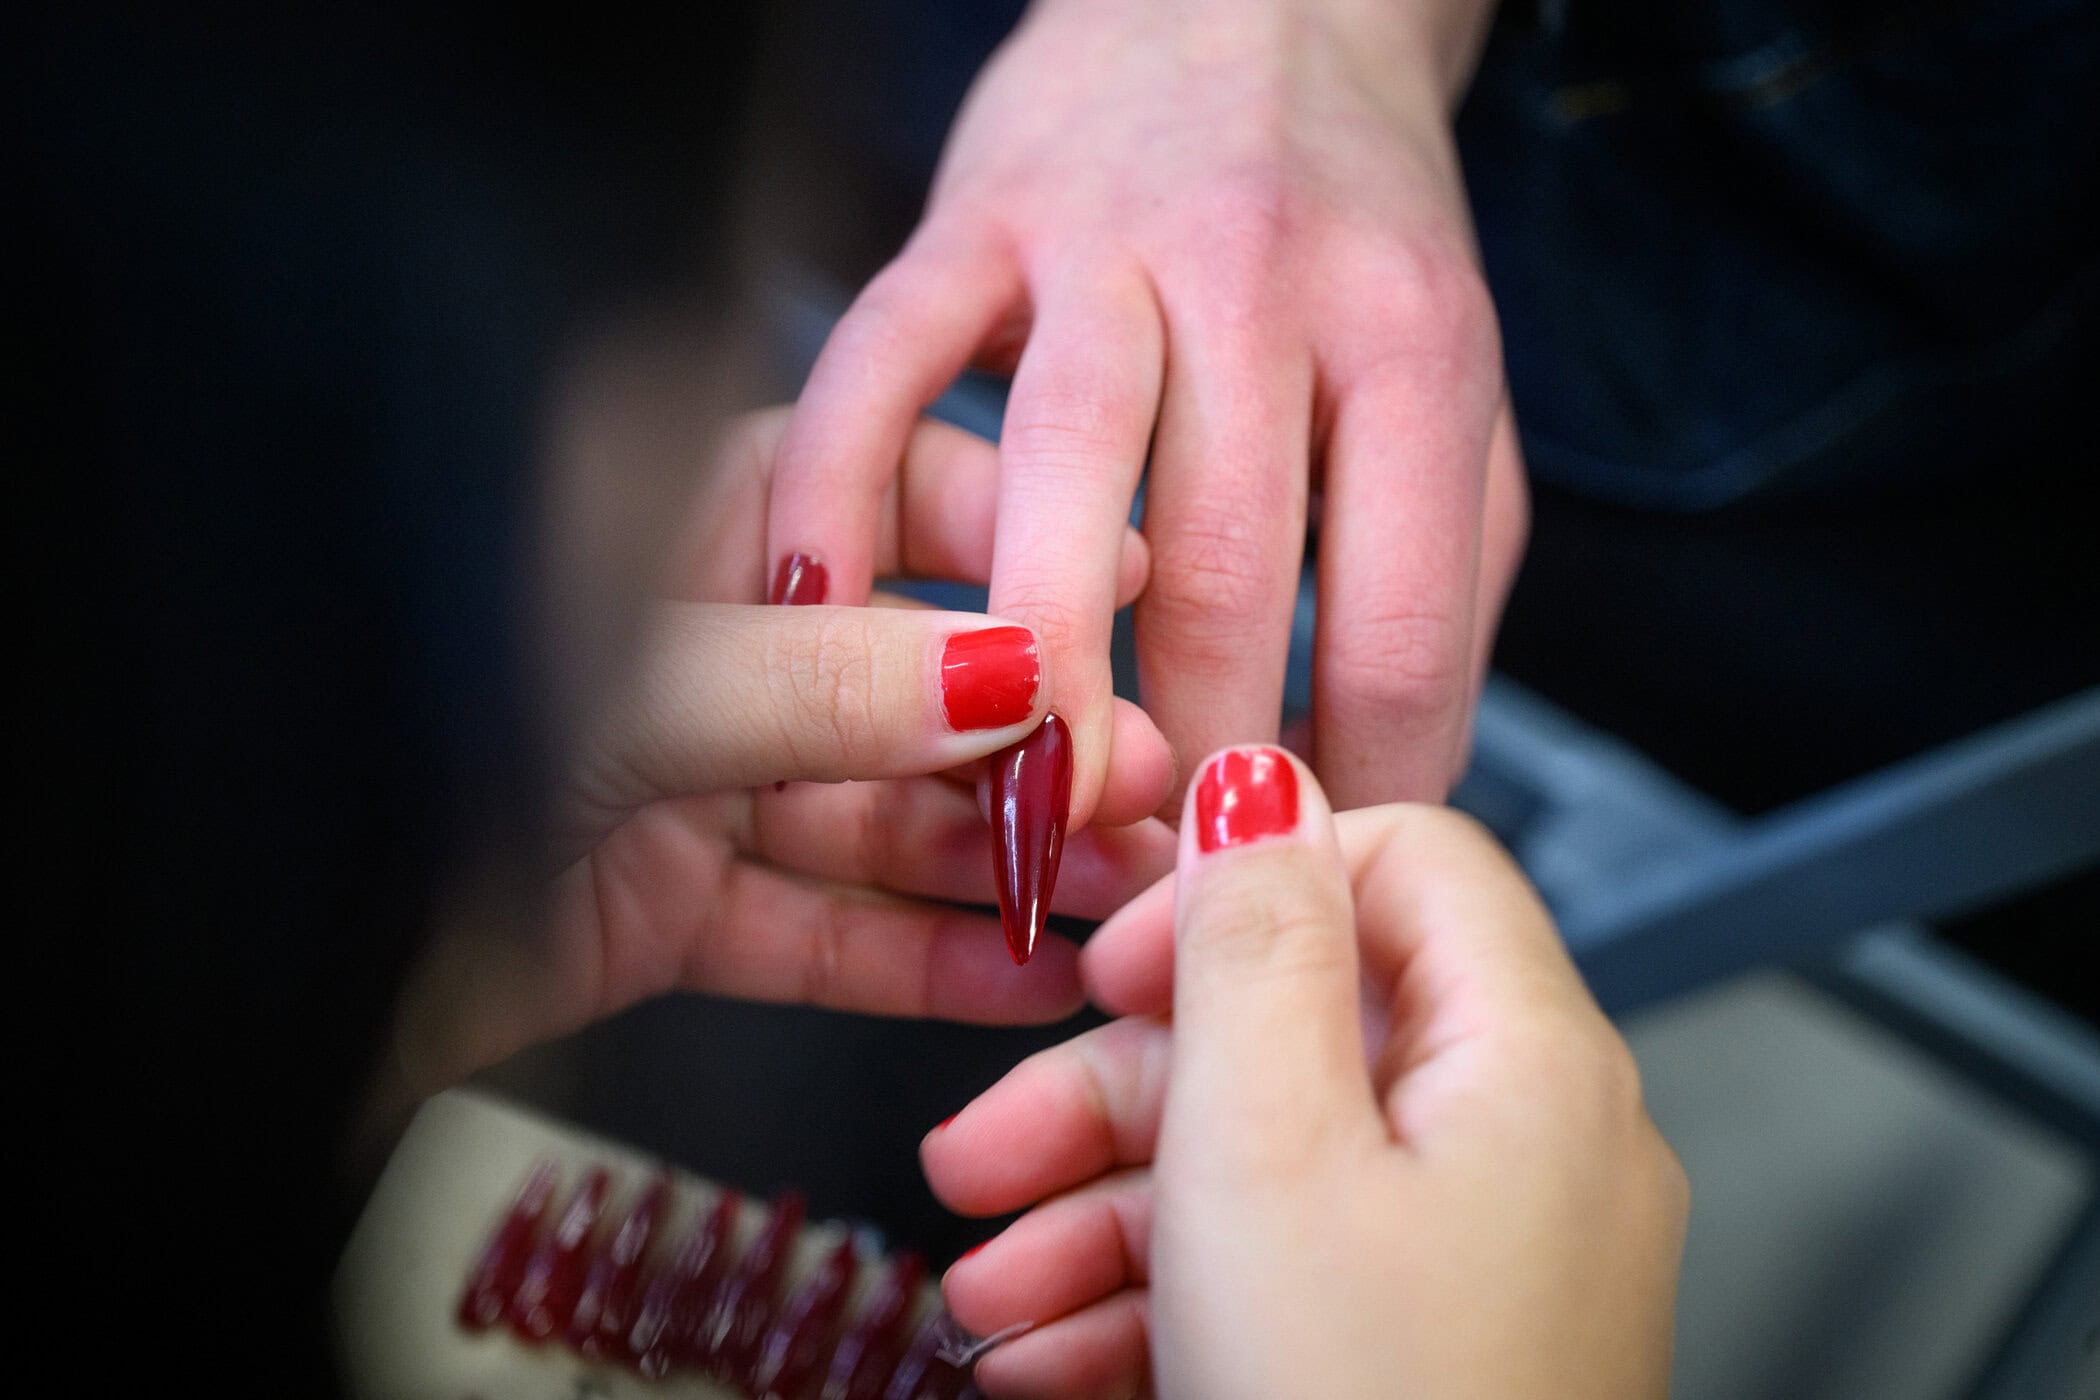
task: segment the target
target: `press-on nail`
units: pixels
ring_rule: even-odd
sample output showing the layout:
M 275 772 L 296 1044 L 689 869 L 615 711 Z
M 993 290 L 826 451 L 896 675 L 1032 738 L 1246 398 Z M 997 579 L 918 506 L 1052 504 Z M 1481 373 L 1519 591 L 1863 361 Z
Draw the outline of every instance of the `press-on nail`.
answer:
M 883 1389 L 897 1358 L 902 1330 L 925 1272 L 925 1260 L 914 1252 L 896 1256 L 889 1275 L 840 1340 L 834 1352 L 819 1400 L 882 1400 Z
M 1060 716 L 1052 712 L 1032 734 L 990 759 L 990 800 L 994 872 L 1002 925 L 1011 956 L 1017 965 L 1026 964 L 1047 923 L 1069 811 L 1073 759 L 1070 730 Z
M 764 1337 L 745 1387 L 754 1400 L 797 1400 L 822 1359 L 824 1347 L 833 1339 L 845 1300 L 858 1271 L 858 1257 L 850 1237 L 839 1245 L 796 1294 Z
M 541 1342 L 568 1325 L 583 1288 L 588 1260 L 587 1250 L 604 1211 L 610 1185 L 610 1174 L 601 1167 L 590 1171 L 561 1214 L 552 1233 L 533 1251 L 517 1289 L 512 1293 L 506 1312 L 510 1327 L 522 1340 Z
M 727 1381 L 747 1373 L 757 1346 L 773 1316 L 781 1278 L 804 1214 L 805 1204 L 800 1193 L 787 1190 L 776 1200 L 770 1220 L 721 1288 L 715 1300 L 703 1339 L 700 1361 L 708 1371 Z
M 479 1259 L 462 1297 L 457 1315 L 460 1325 L 478 1331 L 497 1323 L 522 1278 L 558 1181 L 554 1163 L 545 1160 L 535 1167 Z
M 658 1176 L 640 1196 L 603 1250 L 592 1259 L 582 1293 L 570 1318 L 566 1334 L 569 1344 L 591 1359 L 627 1359 L 627 1340 L 643 1269 L 657 1229 L 669 1210 L 673 1185 L 667 1176 Z
M 707 1216 L 692 1228 L 667 1268 L 650 1281 L 643 1293 L 627 1335 L 625 1349 L 643 1375 L 659 1378 L 692 1353 L 696 1333 L 705 1320 L 718 1285 L 727 1268 L 729 1249 L 740 1202 L 736 1192 L 724 1190 Z

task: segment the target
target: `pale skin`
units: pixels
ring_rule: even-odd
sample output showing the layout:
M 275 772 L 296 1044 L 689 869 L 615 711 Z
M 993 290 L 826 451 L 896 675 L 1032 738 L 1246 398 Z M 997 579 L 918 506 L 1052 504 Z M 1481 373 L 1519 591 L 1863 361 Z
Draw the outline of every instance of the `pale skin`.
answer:
M 918 411 L 970 362 L 1014 371 L 1001 447 L 990 607 L 1039 630 L 1056 676 L 1050 703 L 1075 727 L 1074 823 L 1113 819 L 1100 797 L 1123 758 L 1112 719 L 1108 648 L 1119 540 L 1143 468 L 1152 573 L 1136 614 L 1146 709 L 1172 744 L 1180 774 L 1218 745 L 1277 736 L 1290 622 L 1313 504 L 1321 504 L 1311 753 L 1338 806 L 1443 798 L 1465 760 L 1471 709 L 1526 531 L 1526 496 L 1490 303 L 1478 268 L 1449 119 L 1475 61 L 1490 8 L 1479 0 L 1266 0 L 1040 0 L 981 75 L 952 132 L 921 227 L 842 319 L 816 365 L 783 443 L 768 521 L 768 557 L 809 550 L 828 562 L 835 600 L 859 602 L 873 577 L 876 516 L 891 464 Z
M 1142 1395 L 1209 1400 L 1415 1396 L 1445 1400 L 1656 1400 L 1667 1394 L 1673 1294 L 1689 1200 L 1683 1171 L 1645 1111 L 1631 1054 L 1588 996 L 1529 886 L 1482 831 L 1444 810 L 1400 804 L 1334 817 L 1308 770 L 1297 829 L 1247 846 L 1200 854 L 1185 824 L 1177 873 L 1110 919 L 1084 952 L 1089 992 L 1127 1017 L 1030 1059 L 925 1141 L 922 1157 L 936 1193 L 965 1214 L 1028 1213 L 948 1273 L 944 1292 L 959 1322 L 982 1334 L 1030 1321 L 1036 1328 L 979 1361 L 978 1381 L 992 1397 L 1105 1400 Z M 1030 1152 L 1007 1150 L 1025 1130 Z

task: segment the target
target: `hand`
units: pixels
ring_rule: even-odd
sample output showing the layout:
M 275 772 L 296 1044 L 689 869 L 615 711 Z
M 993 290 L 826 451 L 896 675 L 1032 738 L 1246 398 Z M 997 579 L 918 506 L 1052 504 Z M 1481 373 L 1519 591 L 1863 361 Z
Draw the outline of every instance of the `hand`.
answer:
M 858 602 L 870 584 L 878 503 L 911 422 L 969 361 L 1016 370 L 1003 433 L 991 608 L 1037 628 L 1053 673 L 1051 704 L 1075 729 L 1074 825 L 1087 821 L 1113 767 L 1108 651 L 1119 540 L 1149 448 L 1145 524 L 1154 566 L 1136 615 L 1146 708 L 1186 760 L 1227 742 L 1275 739 L 1311 493 L 1322 490 L 1313 725 L 1314 761 L 1341 806 L 1443 797 L 1463 764 L 1473 699 L 1526 529 L 1523 472 L 1503 386 L 1495 321 L 1476 258 L 1448 117 L 1488 13 L 1480 0 L 1408 5 L 1309 0 L 1217 0 L 1171 6 L 1112 0 L 1041 0 L 980 77 L 953 130 L 922 226 L 840 322 L 814 369 L 784 446 L 768 527 L 772 558 L 806 550 L 828 562 L 836 601 Z
M 1034 1209 L 948 1273 L 945 1296 L 959 1322 L 982 1335 L 1024 1320 L 1039 1326 L 979 1361 L 979 1382 L 991 1396 L 1106 1397 L 1141 1393 L 1212 1400 L 1282 1396 L 1622 1400 L 1666 1394 L 1673 1294 L 1688 1200 L 1681 1168 L 1644 1109 L 1632 1057 L 1581 984 L 1542 908 L 1501 852 L 1467 820 L 1433 808 L 1394 806 L 1334 818 L 1312 775 L 1276 749 L 1226 751 L 1198 779 L 1181 832 L 1178 877 L 1151 889 L 1103 926 L 1084 954 L 1090 990 L 1129 1017 L 1028 1060 L 923 1144 L 928 1179 L 945 1202 L 968 1215 Z
M 548 890 L 543 934 L 521 938 L 507 907 L 468 898 L 410 988 L 396 1041 L 411 1089 L 425 1093 L 522 1048 L 674 988 L 879 1013 L 993 1023 L 1047 1021 L 1069 1015 L 1080 1003 L 1074 947 L 1051 938 L 1024 972 L 1011 966 L 996 919 L 927 901 L 993 901 L 987 834 L 967 765 L 1030 732 L 1044 712 L 1043 686 L 1008 686 L 1002 713 L 953 723 L 964 685 L 945 664 L 948 641 L 1009 627 L 1002 654 L 1025 672 L 1033 636 L 999 618 L 933 611 L 892 599 L 879 608 L 765 607 L 759 522 L 784 413 L 748 418 L 733 431 L 671 569 L 675 596 L 655 605 L 631 679 L 604 697 L 572 770 L 557 823 L 564 859 Z M 996 461 L 989 443 L 930 422 L 914 428 L 881 518 L 875 565 L 885 573 L 982 579 L 988 563 Z M 1152 821 L 1075 838 L 1067 848 L 1057 907 L 1103 916 L 1171 864 L 1171 833 Z M 1155 737 L 1149 762 L 1142 738 L 1132 738 L 1127 803 L 1151 806 L 1167 781 L 1167 756 Z M 1143 585 L 1144 544 L 1129 535 L 1117 586 L 1127 596 Z

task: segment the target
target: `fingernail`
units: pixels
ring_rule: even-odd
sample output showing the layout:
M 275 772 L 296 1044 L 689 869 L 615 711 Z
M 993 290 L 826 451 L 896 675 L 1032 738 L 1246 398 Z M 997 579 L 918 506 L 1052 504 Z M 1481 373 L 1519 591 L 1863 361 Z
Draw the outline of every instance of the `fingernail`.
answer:
M 1026 964 L 1047 923 L 1069 810 L 1072 769 L 1072 745 L 1069 727 L 1053 712 L 1031 735 L 992 757 L 990 773 L 991 818 L 994 873 L 1003 930 L 1015 965 Z
M 543 1341 L 567 1326 L 582 1291 L 588 1260 L 587 1250 L 604 1211 L 610 1185 L 610 1175 L 604 1168 L 592 1169 L 560 1215 L 553 1233 L 535 1249 L 506 1310 L 510 1328 L 521 1338 L 531 1342 Z
M 646 1377 L 661 1377 L 687 1357 L 706 1318 L 709 1303 L 726 1268 L 740 1200 L 736 1192 L 724 1190 L 707 1217 L 692 1229 L 667 1267 L 651 1278 L 624 1336 L 622 1350 Z
M 934 1131 L 937 1132 L 944 1130 L 955 1121 L 959 1114 L 954 1114 L 944 1119 L 936 1125 Z
M 1294 767 L 1282 752 L 1274 748 L 1234 749 L 1214 757 L 1201 776 L 1196 795 L 1197 834 L 1200 850 L 1210 852 L 1295 830 L 1299 813 L 1298 784 Z
M 502 1316 L 522 1279 L 558 1180 L 553 1162 L 541 1162 L 536 1166 L 486 1248 L 467 1285 L 458 1310 L 458 1323 L 470 1330 L 480 1330 L 495 1324 Z
M 775 605 L 815 605 L 824 603 L 828 590 L 828 570 L 813 556 L 799 551 L 784 557 L 776 568 L 769 599 Z
M 804 1198 L 796 1191 L 786 1191 L 776 1200 L 769 1222 L 744 1255 L 718 1294 L 703 1342 L 703 1366 L 721 1379 L 732 1381 L 747 1372 L 758 1345 L 774 1315 L 780 1283 L 805 1212 Z
M 824 1345 L 831 1340 L 858 1269 L 858 1257 L 850 1236 L 831 1253 L 813 1276 L 799 1290 L 765 1336 L 744 1387 L 747 1393 L 761 1400 L 796 1400 L 803 1392 L 822 1357 Z
M 987 1247 L 990 1241 L 986 1240 L 972 1246 L 959 1255 L 956 1262 L 959 1263 L 977 1254 Z
M 1031 630 L 1015 625 L 954 634 L 946 641 L 940 670 L 944 713 L 951 729 L 963 731 L 999 728 L 1025 721 L 1032 710 L 1040 679 L 1040 665 L 1036 640 Z
M 834 1351 L 820 1395 L 824 1400 L 881 1400 L 882 1389 L 897 1356 L 903 1326 L 911 1310 L 925 1272 L 925 1260 L 914 1252 L 898 1255 L 887 1278 L 843 1336 Z

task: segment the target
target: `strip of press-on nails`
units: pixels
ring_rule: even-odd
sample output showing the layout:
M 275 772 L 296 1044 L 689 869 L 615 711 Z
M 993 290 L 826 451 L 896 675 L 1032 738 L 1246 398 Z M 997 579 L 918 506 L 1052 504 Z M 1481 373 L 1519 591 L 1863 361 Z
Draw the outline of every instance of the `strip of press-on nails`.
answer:
M 1001 728 L 1025 721 L 1033 710 L 1042 672 L 1036 638 L 1027 627 L 1003 626 L 953 634 L 946 640 L 940 670 L 943 710 L 949 728 L 959 732 Z
M 1297 827 L 1299 812 L 1298 775 L 1288 756 L 1276 748 L 1231 749 L 1213 757 L 1198 780 L 1195 801 L 1198 844 L 1205 853 L 1288 833 Z

